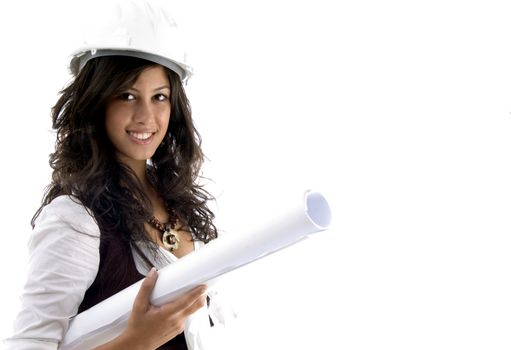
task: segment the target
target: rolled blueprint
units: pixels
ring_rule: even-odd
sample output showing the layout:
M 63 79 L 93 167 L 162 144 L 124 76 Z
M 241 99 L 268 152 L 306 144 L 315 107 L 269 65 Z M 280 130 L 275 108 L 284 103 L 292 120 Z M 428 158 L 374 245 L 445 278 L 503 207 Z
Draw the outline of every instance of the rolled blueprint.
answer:
M 159 276 L 151 297 L 151 304 L 162 305 L 200 284 L 207 284 L 217 277 L 298 242 L 314 233 L 325 230 L 329 227 L 331 219 L 331 211 L 328 203 L 321 193 L 307 190 L 301 200 L 285 209 L 274 219 L 257 228 L 253 228 L 244 232 L 223 236 L 209 243 L 202 248 L 181 258 L 159 271 Z M 68 330 L 59 349 L 68 350 L 82 350 L 94 348 L 120 335 L 126 326 L 133 302 L 143 281 L 139 281 L 91 308 L 79 314 L 72 319 Z

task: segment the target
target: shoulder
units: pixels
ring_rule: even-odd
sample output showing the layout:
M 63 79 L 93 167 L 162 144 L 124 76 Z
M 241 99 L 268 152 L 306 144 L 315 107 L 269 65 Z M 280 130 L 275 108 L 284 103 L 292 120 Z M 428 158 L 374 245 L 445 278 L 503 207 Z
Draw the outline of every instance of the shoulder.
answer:
M 68 327 L 70 318 L 77 314 L 80 304 L 84 297 L 86 290 L 91 286 L 97 275 L 100 261 L 99 245 L 100 247 L 99 229 L 89 210 L 76 198 L 70 196 L 59 196 L 43 208 L 35 222 L 35 226 L 28 242 L 29 257 L 26 280 L 21 301 L 21 307 L 15 323 L 14 339 L 33 342 L 40 340 L 53 343 L 53 349 L 57 349 L 57 345 L 62 339 Z M 27 344 L 23 349 L 42 349 L 43 345 L 31 346 Z
M 64 195 L 54 198 L 50 203 L 43 207 L 39 216 L 35 222 L 35 228 L 44 226 L 50 223 L 59 223 L 62 225 L 68 226 L 76 231 L 90 235 L 99 236 L 99 229 L 97 224 L 91 211 L 86 207 L 82 203 L 77 197 L 66 195 Z

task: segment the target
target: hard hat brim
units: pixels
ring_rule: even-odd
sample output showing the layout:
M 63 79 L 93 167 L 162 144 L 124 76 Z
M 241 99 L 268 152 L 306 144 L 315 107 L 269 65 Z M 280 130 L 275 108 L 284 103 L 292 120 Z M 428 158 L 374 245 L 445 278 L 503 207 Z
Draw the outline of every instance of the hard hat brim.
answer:
M 70 63 L 69 68 L 71 73 L 76 76 L 89 60 L 100 57 L 111 56 L 125 56 L 134 57 L 147 60 L 161 65 L 168 68 L 178 74 L 181 80 L 186 83 L 193 73 L 193 69 L 188 65 L 178 62 L 169 59 L 155 54 L 138 50 L 132 50 L 124 48 L 115 49 L 107 48 L 109 49 L 95 48 L 82 48 L 73 54 Z

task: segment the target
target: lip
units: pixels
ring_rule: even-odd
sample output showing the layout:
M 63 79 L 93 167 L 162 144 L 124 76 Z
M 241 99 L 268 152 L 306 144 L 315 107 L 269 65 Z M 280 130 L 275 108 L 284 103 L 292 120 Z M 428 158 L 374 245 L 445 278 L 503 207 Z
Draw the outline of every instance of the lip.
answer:
M 154 138 L 154 136 L 156 132 L 150 131 L 130 131 L 132 130 L 126 132 L 131 141 L 137 144 L 142 145 L 147 145 L 151 143 Z M 137 138 L 132 134 L 151 134 L 150 136 L 144 139 Z

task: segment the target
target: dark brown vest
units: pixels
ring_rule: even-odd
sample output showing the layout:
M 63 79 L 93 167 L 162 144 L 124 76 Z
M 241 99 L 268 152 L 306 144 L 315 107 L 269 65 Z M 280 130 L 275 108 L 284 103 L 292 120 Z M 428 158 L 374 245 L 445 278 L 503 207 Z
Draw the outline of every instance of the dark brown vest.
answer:
M 143 278 L 145 278 L 137 270 L 131 249 L 130 244 L 113 235 L 105 234 L 102 233 L 100 243 L 100 260 L 99 269 L 96 278 L 93 283 L 87 290 L 80 306 L 78 312 L 84 311 Z M 182 333 L 157 349 L 162 350 L 187 350 L 184 333 Z

